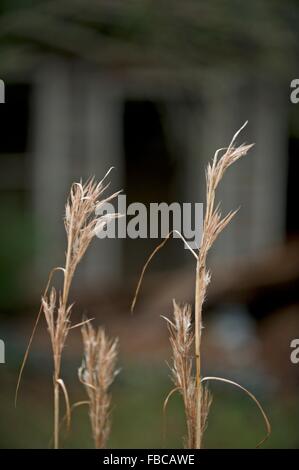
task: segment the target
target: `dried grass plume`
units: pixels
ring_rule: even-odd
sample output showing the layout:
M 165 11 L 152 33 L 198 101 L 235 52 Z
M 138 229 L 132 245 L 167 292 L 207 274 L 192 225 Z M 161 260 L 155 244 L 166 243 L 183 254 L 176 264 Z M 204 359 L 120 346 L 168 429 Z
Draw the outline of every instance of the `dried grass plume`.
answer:
M 44 313 L 50 337 L 53 355 L 54 370 L 53 375 L 54 399 L 54 448 L 59 448 L 59 441 L 60 389 L 63 393 L 67 409 L 68 423 L 70 419 L 70 407 L 67 389 L 60 375 L 62 354 L 69 331 L 77 325 L 71 327 L 70 319 L 73 305 L 69 303 L 69 294 L 73 278 L 77 267 L 97 232 L 105 227 L 113 218 L 118 218 L 119 214 L 112 214 L 98 215 L 100 207 L 120 193 L 115 193 L 108 197 L 103 197 L 103 193 L 108 186 L 103 183 L 110 172 L 112 167 L 100 182 L 96 182 L 93 177 L 85 183 L 73 183 L 70 192 L 65 208 L 64 222 L 67 239 L 65 266 L 54 268 L 50 273 L 47 285 L 41 300 L 41 305 L 29 342 L 20 370 L 16 391 L 16 400 L 22 374 L 41 314 Z M 55 287 L 51 287 L 53 274 L 58 271 L 63 273 L 62 289 L 57 292 Z
M 201 344 L 203 325 L 202 313 L 208 285 L 211 277 L 207 265 L 207 259 L 209 251 L 219 235 L 231 221 L 237 212 L 237 210 L 229 212 L 226 216 L 221 216 L 220 205 L 216 203 L 216 190 L 227 169 L 250 150 L 254 144 L 235 145 L 236 139 L 247 123 L 247 121 L 235 134 L 228 147 L 217 150 L 211 162 L 207 165 L 206 176 L 206 205 L 201 243 L 197 250 L 193 250 L 182 236 L 185 245 L 196 259 L 195 289 L 194 330 L 191 324 L 191 308 L 186 305 L 180 307 L 174 302 L 174 315 L 173 320 L 167 319 L 173 356 L 172 368 L 172 375 L 175 387 L 169 394 L 164 403 L 164 410 L 172 393 L 179 390 L 182 395 L 184 403 L 187 427 L 187 446 L 201 449 L 204 431 L 206 427 L 208 413 L 211 402 L 211 396 L 204 383 L 212 380 L 228 383 L 244 391 L 257 405 L 264 419 L 268 436 L 271 430 L 269 421 L 261 405 L 252 393 L 232 380 L 215 377 L 202 377 L 201 352 Z M 154 250 L 143 267 L 132 304 L 132 309 L 134 308 L 145 272 L 151 260 L 170 238 L 171 232 Z M 195 362 L 195 377 L 192 372 L 194 358 Z
M 185 440 L 185 446 L 190 449 L 195 448 L 196 424 L 196 381 L 193 373 L 194 359 L 193 349 L 194 345 L 194 334 L 192 324 L 192 310 L 190 305 L 187 304 L 179 306 L 174 300 L 173 305 L 174 311 L 172 320 L 163 317 L 167 322 L 170 335 L 170 342 L 172 350 L 172 363 L 170 366 L 172 378 L 175 387 L 170 393 L 177 390 L 181 394 L 183 399 L 186 419 L 187 433 Z M 204 428 L 206 425 L 208 413 L 211 402 L 211 396 L 207 389 L 204 398 L 202 405 L 202 421 Z M 167 406 L 168 397 L 165 403 Z
M 99 449 L 106 447 L 111 425 L 110 419 L 111 405 L 110 387 L 117 373 L 116 367 L 118 339 L 111 340 L 107 337 L 104 330 L 100 327 L 96 333 L 90 322 L 82 327 L 82 334 L 84 350 L 84 358 L 81 366 L 78 372 L 80 380 L 84 386 L 89 400 L 89 413 L 92 431 L 95 447 Z

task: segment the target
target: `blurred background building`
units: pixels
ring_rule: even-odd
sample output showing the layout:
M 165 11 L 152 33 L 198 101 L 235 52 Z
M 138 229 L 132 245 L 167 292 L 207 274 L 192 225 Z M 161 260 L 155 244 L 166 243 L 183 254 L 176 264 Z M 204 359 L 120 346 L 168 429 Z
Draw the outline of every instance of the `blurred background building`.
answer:
M 111 165 L 116 168 L 111 177 L 113 190 L 123 188 L 129 202 L 204 202 L 205 166 L 217 148 L 227 146 L 235 132 L 246 120 L 250 121 L 238 140 L 256 143 L 249 156 L 231 169 L 218 192 L 224 213 L 241 205 L 238 216 L 216 244 L 211 259 L 214 276 L 207 304 L 207 364 L 213 370 L 228 370 L 267 391 L 298 389 L 298 369 L 289 362 L 289 340 L 299 336 L 298 289 L 299 279 L 297 187 L 299 136 L 299 107 L 290 102 L 290 81 L 298 76 L 299 42 L 299 6 L 295 0 L 205 2 L 170 0 L 153 1 L 147 0 L 62 0 L 58 1 L 15 0 L 2 2 L 0 8 L 0 78 L 5 81 L 6 103 L 0 108 L 0 185 L 2 224 L 0 236 L 0 298 L 1 316 L 0 335 L 11 338 L 11 361 L 17 365 L 23 350 L 33 311 L 51 267 L 63 263 L 65 237 L 62 220 L 65 201 L 71 182 L 94 175 L 100 180 Z M 178 240 L 172 240 L 154 263 L 148 276 L 136 320 L 127 317 L 135 283 L 143 262 L 157 240 L 95 240 L 80 270 L 73 296 L 79 301 L 78 316 L 86 307 L 89 313 L 101 313 L 100 319 L 120 336 L 130 361 L 146 351 L 161 360 L 168 348 L 167 333 L 158 315 L 171 312 L 171 297 L 192 302 L 194 265 L 189 255 Z M 290 434 L 290 447 L 299 443 L 299 429 Z M 80 354 L 80 346 L 74 345 L 74 356 Z M 277 436 L 277 445 L 289 445 Z M 217 446 L 217 439 L 210 438 L 211 445 Z M 6 445 L 16 445 L 12 437 Z M 15 340 L 16 327 L 21 337 Z

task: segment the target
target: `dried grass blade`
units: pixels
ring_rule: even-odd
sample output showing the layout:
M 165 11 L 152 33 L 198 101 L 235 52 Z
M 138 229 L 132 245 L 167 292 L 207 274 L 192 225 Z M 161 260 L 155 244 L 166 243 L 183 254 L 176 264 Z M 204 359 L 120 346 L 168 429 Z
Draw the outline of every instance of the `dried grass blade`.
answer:
M 17 406 L 18 393 L 19 391 L 20 386 L 23 373 L 29 354 L 30 350 L 35 334 L 38 324 L 43 310 L 42 301 L 40 307 L 40 308 L 35 321 L 29 340 L 20 368 L 18 376 L 16 388 L 15 393 L 14 405 Z M 54 268 L 53 268 L 49 275 L 45 290 L 42 297 L 44 298 L 47 294 L 54 273 L 58 271 L 60 271 L 64 272 L 64 268 L 58 267 Z
M 69 431 L 71 423 L 71 410 L 69 398 L 67 390 L 65 385 L 62 379 L 58 379 L 57 382 L 60 386 L 63 392 L 65 400 L 66 408 L 66 412 L 67 430 Z
M 89 318 L 91 319 L 88 319 L 79 323 L 76 324 L 68 328 L 69 330 L 74 329 L 87 324 L 88 323 L 94 320 L 94 318 Z
M 257 448 L 261 446 L 269 437 L 271 433 L 271 426 L 268 418 L 265 412 L 257 398 L 247 389 L 236 382 L 228 379 L 217 377 L 205 377 L 201 379 L 201 382 L 214 381 L 219 381 L 230 384 L 244 391 L 255 403 L 259 409 L 264 419 L 266 427 L 267 433 L 265 437 L 257 444 Z
M 180 388 L 179 387 L 175 387 L 169 392 L 165 399 L 163 403 L 163 440 L 165 441 L 166 436 L 167 426 L 166 414 L 168 403 L 172 395 L 176 392 L 180 390 Z
M 143 280 L 144 276 L 148 266 L 156 254 L 162 249 L 169 239 L 172 234 L 174 233 L 178 234 L 194 257 L 198 260 L 198 257 L 194 250 L 192 249 L 186 240 L 180 232 L 176 230 L 174 230 L 168 233 L 168 234 L 160 244 L 152 251 L 143 267 L 141 274 L 138 281 L 133 300 L 131 306 L 131 312 L 133 313 L 141 287 Z

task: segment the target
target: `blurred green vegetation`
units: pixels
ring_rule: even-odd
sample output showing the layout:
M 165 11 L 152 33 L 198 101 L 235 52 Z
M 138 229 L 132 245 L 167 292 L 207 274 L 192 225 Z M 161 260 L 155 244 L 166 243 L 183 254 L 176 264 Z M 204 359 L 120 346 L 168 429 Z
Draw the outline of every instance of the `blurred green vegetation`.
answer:
M 168 404 L 166 436 L 163 440 L 163 427 L 162 404 L 171 386 L 166 367 L 158 367 L 153 364 L 142 364 L 130 363 L 122 370 L 113 389 L 113 423 L 109 447 L 114 448 L 181 448 L 184 432 L 184 420 L 181 400 L 179 396 L 174 396 Z M 44 448 L 50 445 L 52 418 L 51 380 L 40 379 L 32 372 L 23 384 L 17 409 L 14 409 L 14 396 L 15 376 L 8 375 L 4 381 L 1 373 L 0 410 L 1 418 L 0 429 L 0 448 Z M 255 406 L 247 397 L 234 390 L 220 384 L 212 387 L 213 401 L 204 443 L 205 448 L 253 448 L 263 436 L 264 430 L 263 420 Z M 298 428 L 299 416 L 299 402 L 294 399 L 284 400 L 258 394 L 269 416 L 273 429 L 271 437 L 263 447 L 270 448 L 296 448 L 299 444 Z M 71 431 L 68 436 L 64 436 L 61 442 L 63 448 L 92 448 L 92 443 L 86 407 L 82 406 L 74 411 Z M 84 400 L 84 392 L 77 387 L 70 392 L 72 400 Z
M 14 69 L 19 68 L 19 44 L 28 44 L 26 52 L 22 49 L 22 63 L 24 67 L 30 63 L 37 49 L 40 58 L 40 47 L 46 52 L 50 50 L 68 55 L 69 50 L 68 43 L 71 32 L 72 36 L 72 53 L 80 56 L 91 45 L 81 40 L 87 30 L 98 36 L 96 42 L 93 35 L 94 51 L 87 51 L 89 59 L 122 65 L 126 64 L 162 64 L 167 66 L 184 68 L 193 65 L 221 65 L 225 67 L 229 64 L 247 69 L 251 74 L 261 69 L 275 72 L 280 75 L 285 76 L 287 70 L 296 70 L 298 53 L 298 19 L 299 13 L 298 2 L 290 0 L 284 2 L 264 0 L 246 2 L 239 0 L 200 2 L 193 0 L 160 0 L 158 9 L 156 2 L 149 0 L 128 0 L 124 2 L 115 2 L 87 1 L 83 2 L 28 0 L 4 0 L 0 6 L 0 12 L 5 18 L 0 54 L 3 68 L 7 62 L 9 71 L 12 64 Z M 58 49 L 50 43 L 38 29 L 42 27 L 41 21 L 59 37 L 62 26 L 66 27 L 66 37 L 60 41 Z M 27 22 L 36 33 L 26 41 L 26 36 L 19 31 L 18 14 L 22 10 L 23 24 Z M 102 54 L 102 44 L 108 45 L 109 55 Z
M 0 9 L 0 13 L 4 13 L 18 9 L 18 8 L 31 7 L 39 4 L 42 3 L 41 0 L 2 0 L 1 2 Z
M 22 282 L 26 276 L 26 268 L 28 263 L 32 262 L 32 255 L 34 247 L 33 233 L 34 235 L 32 215 L 22 207 L 21 200 L 24 198 L 23 191 L 13 192 L 8 191 L 5 195 L 2 191 L 0 209 L 2 220 L 0 235 L 0 282 L 1 286 L 0 293 L 0 304 L 2 309 L 12 311 L 16 308 L 20 307 L 26 296 L 26 285 Z

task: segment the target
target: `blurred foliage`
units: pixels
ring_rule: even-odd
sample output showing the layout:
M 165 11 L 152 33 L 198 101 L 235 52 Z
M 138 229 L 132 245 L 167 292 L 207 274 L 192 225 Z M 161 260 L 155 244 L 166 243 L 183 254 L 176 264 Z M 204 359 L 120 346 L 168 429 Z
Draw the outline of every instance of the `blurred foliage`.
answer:
M 2 223 L 0 234 L 0 283 L 1 287 L 0 292 L 0 304 L 2 309 L 7 309 L 11 310 L 20 306 L 26 296 L 26 289 L 29 287 L 23 282 L 26 275 L 26 270 L 27 264 L 31 262 L 33 250 L 33 228 L 32 215 L 23 209 L 20 201 L 23 197 L 22 192 L 18 193 L 13 193 L 9 191 L 6 194 L 2 192 L 0 208 Z
M 0 6 L 0 14 L 6 13 L 9 12 L 14 11 L 20 8 L 26 8 L 35 6 L 42 3 L 43 0 L 2 0 Z
M 162 404 L 171 386 L 166 368 L 157 367 L 153 364 L 134 364 L 130 363 L 121 373 L 113 389 L 113 423 L 110 444 L 111 448 L 181 448 L 184 432 L 184 421 L 182 404 L 179 396 L 174 396 L 168 404 L 166 436 L 163 440 L 163 425 Z M 0 413 L 2 417 L 0 427 L 0 448 L 43 448 L 50 444 L 52 428 L 52 411 L 51 383 L 32 375 L 29 382 L 23 382 L 17 410 L 14 409 L 13 399 L 15 380 L 5 380 L 0 392 Z M 254 448 L 264 434 L 263 421 L 256 408 L 249 399 L 236 391 L 225 389 L 221 386 L 212 386 L 213 400 L 204 447 L 209 448 Z M 260 397 L 268 413 L 273 429 L 271 437 L 263 447 L 270 448 L 295 448 L 299 447 L 298 432 L 299 405 L 297 400 L 285 400 L 267 396 Z M 63 438 L 63 448 L 88 448 L 92 447 L 87 411 L 83 406 L 74 411 L 71 434 Z M 84 394 L 81 389 L 74 388 L 71 392 L 71 398 L 75 400 L 84 399 Z
M 201 2 L 194 0 L 162 0 L 158 3 L 152 0 L 109 1 L 105 0 L 62 0 L 56 1 L 18 0 L 10 1 L 6 0 L 2 5 L 2 13 L 6 12 L 0 24 L 0 51 L 2 66 L 5 71 L 5 61 L 10 66 L 19 67 L 19 61 L 13 61 L 13 54 L 19 57 L 20 47 L 24 54 L 21 61 L 22 66 L 30 65 L 35 56 L 38 60 L 41 52 L 52 52 L 80 57 L 107 66 L 153 66 L 174 68 L 176 72 L 197 66 L 226 66 L 231 64 L 245 67 L 251 74 L 266 68 L 280 75 L 291 69 L 295 71 L 299 52 L 299 35 L 298 31 L 299 5 L 295 0 L 280 1 L 276 0 L 258 0 L 247 2 L 240 0 Z

